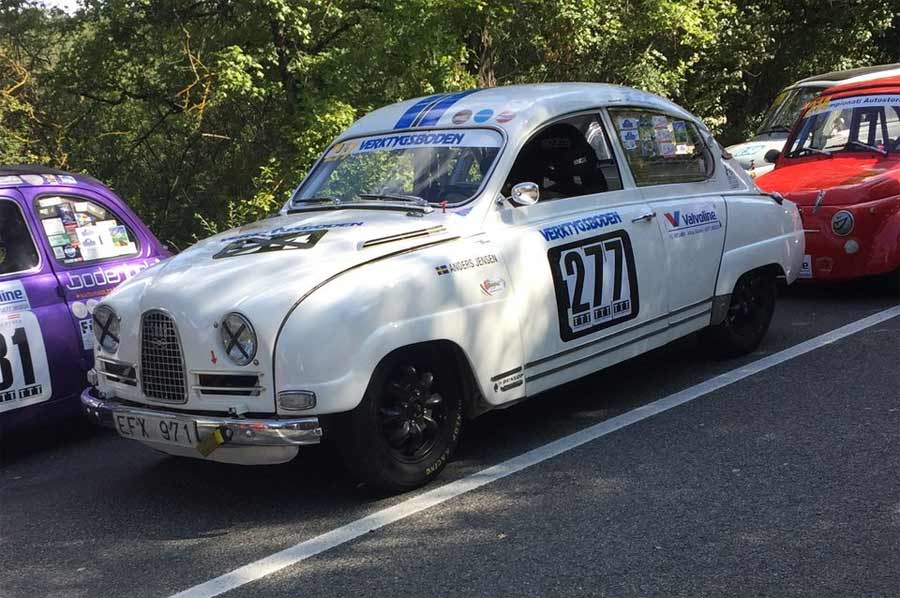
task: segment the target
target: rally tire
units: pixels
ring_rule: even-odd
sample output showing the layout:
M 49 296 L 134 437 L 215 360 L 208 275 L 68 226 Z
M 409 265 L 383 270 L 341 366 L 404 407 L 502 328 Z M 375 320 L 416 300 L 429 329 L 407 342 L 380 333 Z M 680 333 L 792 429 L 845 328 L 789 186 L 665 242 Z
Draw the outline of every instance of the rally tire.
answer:
M 758 348 L 766 334 L 774 314 L 777 290 L 776 278 L 770 270 L 758 269 L 744 274 L 736 283 L 725 318 L 722 322 L 704 329 L 700 336 L 701 343 L 708 354 L 718 358 L 733 358 L 749 354 Z
M 414 489 L 428 483 L 438 475 L 453 455 L 458 442 L 463 416 L 463 405 L 461 387 L 451 360 L 442 357 L 440 352 L 427 347 L 411 351 L 396 352 L 387 357 L 378 367 L 360 404 L 352 411 L 333 418 L 325 434 L 330 433 L 347 467 L 360 479 L 374 489 L 391 493 L 400 493 Z

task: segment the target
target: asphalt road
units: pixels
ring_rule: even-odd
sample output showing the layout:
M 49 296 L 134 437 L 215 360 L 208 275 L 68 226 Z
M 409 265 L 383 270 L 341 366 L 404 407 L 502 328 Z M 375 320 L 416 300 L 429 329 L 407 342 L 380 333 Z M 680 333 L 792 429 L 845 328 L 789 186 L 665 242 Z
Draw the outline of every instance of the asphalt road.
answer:
M 232 591 L 229 596 L 469 595 L 722 596 L 900 596 L 900 318 L 894 318 L 407 518 Z M 33 436 L 4 438 L 0 477 L 0 596 L 168 596 L 410 498 L 374 496 L 347 476 L 329 446 L 306 449 L 294 464 L 247 468 L 172 459 L 105 432 L 74 424 Z M 688 338 L 515 407 L 485 415 L 465 427 L 456 460 L 448 466 L 437 484 L 457 480 L 557 439 L 897 304 L 897 298 L 875 283 L 792 289 L 781 296 L 772 329 L 760 352 L 737 361 L 712 361 Z

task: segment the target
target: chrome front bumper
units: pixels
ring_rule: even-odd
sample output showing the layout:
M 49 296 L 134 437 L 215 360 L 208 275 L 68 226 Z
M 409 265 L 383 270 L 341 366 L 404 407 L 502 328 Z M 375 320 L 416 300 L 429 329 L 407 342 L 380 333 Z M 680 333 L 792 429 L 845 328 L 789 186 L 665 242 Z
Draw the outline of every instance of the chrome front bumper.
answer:
M 317 417 L 310 417 L 283 419 L 252 419 L 233 417 L 215 417 L 178 412 L 133 407 L 111 399 L 102 399 L 95 396 L 92 388 L 88 388 L 81 394 L 81 404 L 88 418 L 100 425 L 115 429 L 114 415 L 135 416 L 164 416 L 196 424 L 198 435 L 201 439 L 211 435 L 217 430 L 222 430 L 230 445 L 265 447 L 293 447 L 304 445 L 318 444 L 322 436 L 322 428 Z

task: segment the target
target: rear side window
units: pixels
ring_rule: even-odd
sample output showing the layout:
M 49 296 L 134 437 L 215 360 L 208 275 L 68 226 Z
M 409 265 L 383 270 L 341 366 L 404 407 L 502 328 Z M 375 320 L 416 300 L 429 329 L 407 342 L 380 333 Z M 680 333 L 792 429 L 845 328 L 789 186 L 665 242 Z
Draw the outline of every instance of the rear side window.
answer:
M 609 111 L 637 186 L 645 186 L 702 181 L 711 177 L 714 169 L 713 159 L 694 123 L 681 118 L 653 111 L 632 109 Z
M 135 235 L 116 215 L 97 203 L 80 197 L 64 196 L 45 196 L 36 200 L 36 207 L 44 233 L 58 262 L 68 265 L 136 255 L 139 251 Z
M 29 270 L 38 266 L 39 262 L 39 256 L 21 210 L 17 204 L 9 200 L 0 199 L 0 276 Z

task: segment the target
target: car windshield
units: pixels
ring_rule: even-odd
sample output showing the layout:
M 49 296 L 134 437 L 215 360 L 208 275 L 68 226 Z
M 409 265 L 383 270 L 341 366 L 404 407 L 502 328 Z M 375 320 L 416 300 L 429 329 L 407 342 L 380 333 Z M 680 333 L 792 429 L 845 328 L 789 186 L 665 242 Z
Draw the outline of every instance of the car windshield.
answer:
M 758 135 L 774 132 L 788 132 L 793 124 L 800 115 L 805 104 L 819 95 L 826 88 L 820 87 L 801 87 L 783 90 L 777 97 L 767 112 L 757 132 Z
M 788 143 L 788 155 L 792 157 L 809 154 L 821 154 L 830 155 L 835 152 L 849 151 L 858 152 L 871 152 L 883 155 L 897 151 L 900 140 L 900 93 L 845 97 L 840 99 L 820 98 L 810 104 L 795 138 Z
M 337 203 L 386 200 L 457 204 L 467 201 L 477 193 L 495 161 L 504 140 L 499 132 L 487 129 L 455 129 L 378 135 L 339 142 L 331 147 L 291 200 L 291 207 L 302 207 L 304 203 L 327 202 Z

